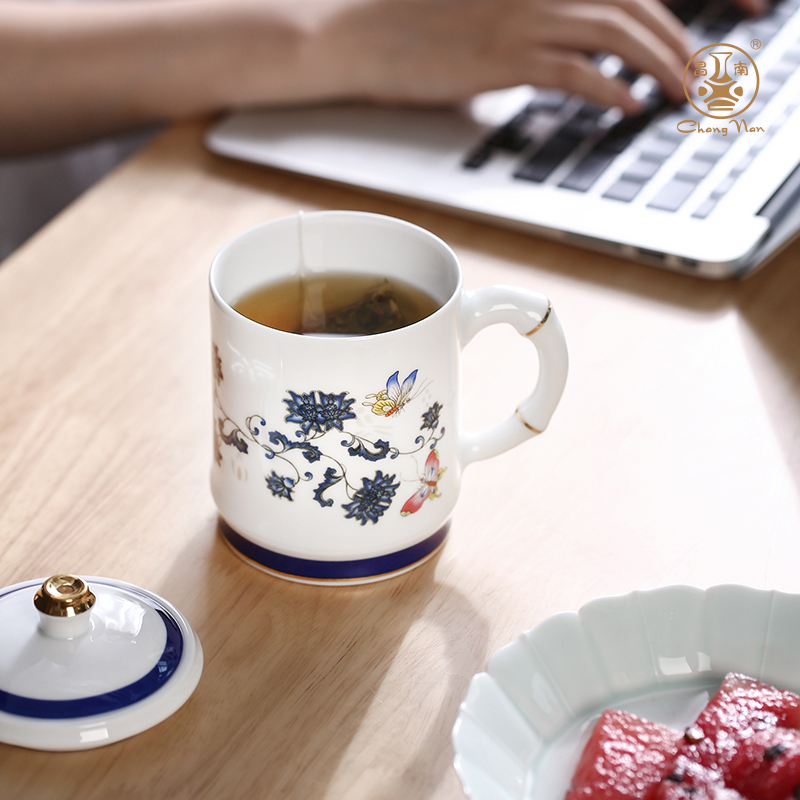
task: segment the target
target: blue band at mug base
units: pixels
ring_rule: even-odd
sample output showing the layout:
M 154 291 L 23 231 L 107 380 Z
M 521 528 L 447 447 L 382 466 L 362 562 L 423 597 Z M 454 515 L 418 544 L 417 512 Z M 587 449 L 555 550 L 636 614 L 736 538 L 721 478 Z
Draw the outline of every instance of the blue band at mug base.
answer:
M 449 520 L 431 536 L 413 546 L 388 554 L 364 559 L 337 561 L 321 561 L 290 556 L 273 551 L 258 545 L 243 537 L 220 518 L 220 529 L 223 537 L 236 553 L 255 566 L 284 578 L 312 582 L 352 583 L 383 579 L 408 570 L 432 556 L 444 542 L 450 526 Z

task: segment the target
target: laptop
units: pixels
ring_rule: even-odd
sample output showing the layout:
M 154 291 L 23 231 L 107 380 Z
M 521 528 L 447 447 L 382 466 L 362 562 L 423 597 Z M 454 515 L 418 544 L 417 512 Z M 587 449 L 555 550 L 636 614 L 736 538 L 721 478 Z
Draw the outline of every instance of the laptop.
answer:
M 674 10 L 692 32 L 698 51 L 686 66 L 690 89 L 684 106 L 669 105 L 661 98 L 652 76 L 631 74 L 613 54 L 598 58 L 602 70 L 628 79 L 645 108 L 638 116 L 624 117 L 618 109 L 604 109 L 560 92 L 521 86 L 480 95 L 457 109 L 420 109 L 343 105 L 238 112 L 222 119 L 207 131 L 206 146 L 215 153 L 399 197 L 498 224 L 701 277 L 723 278 L 748 274 L 779 252 L 800 232 L 800 0 L 779 0 L 766 17 L 746 18 L 731 5 L 681 0 Z

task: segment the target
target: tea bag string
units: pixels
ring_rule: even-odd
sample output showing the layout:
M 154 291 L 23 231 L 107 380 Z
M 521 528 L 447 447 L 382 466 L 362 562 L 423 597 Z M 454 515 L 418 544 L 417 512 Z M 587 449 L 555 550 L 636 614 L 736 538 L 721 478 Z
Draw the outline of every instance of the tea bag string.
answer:
M 325 311 L 323 306 L 320 286 L 315 287 L 310 280 L 305 252 L 304 217 L 302 210 L 298 212 L 298 222 L 297 226 L 298 240 L 299 277 L 301 300 L 301 316 L 299 333 L 312 333 L 324 330 L 325 320 Z

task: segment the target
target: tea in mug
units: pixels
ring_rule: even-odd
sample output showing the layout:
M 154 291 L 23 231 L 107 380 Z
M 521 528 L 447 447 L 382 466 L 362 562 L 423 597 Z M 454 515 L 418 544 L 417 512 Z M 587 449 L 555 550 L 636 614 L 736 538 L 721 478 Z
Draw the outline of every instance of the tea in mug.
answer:
M 398 329 L 422 320 L 437 310 L 439 303 L 424 291 L 400 280 L 365 274 L 338 272 L 331 272 L 302 276 L 297 275 L 258 287 L 243 296 L 232 304 L 235 310 L 254 321 L 269 327 L 297 334 L 314 335 L 369 335 Z

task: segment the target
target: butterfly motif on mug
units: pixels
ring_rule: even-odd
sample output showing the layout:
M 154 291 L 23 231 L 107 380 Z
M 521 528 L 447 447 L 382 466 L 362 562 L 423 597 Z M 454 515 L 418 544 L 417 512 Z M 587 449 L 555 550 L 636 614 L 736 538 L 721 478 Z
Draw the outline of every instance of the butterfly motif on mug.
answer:
M 380 416 L 388 417 L 398 412 L 417 395 L 412 394 L 414 387 L 418 370 L 414 369 L 406 378 L 401 385 L 399 381 L 399 370 L 390 376 L 386 383 L 386 389 L 374 394 L 366 395 L 367 401 L 362 404 L 370 407 L 373 413 Z
M 431 499 L 440 496 L 437 486 L 440 479 L 446 468 L 441 468 L 437 452 L 434 448 L 428 456 L 425 463 L 424 474 L 421 480 L 422 484 L 412 497 L 407 500 L 403 506 L 400 512 L 402 516 L 406 516 L 419 510 L 425 500 L 429 498 Z

